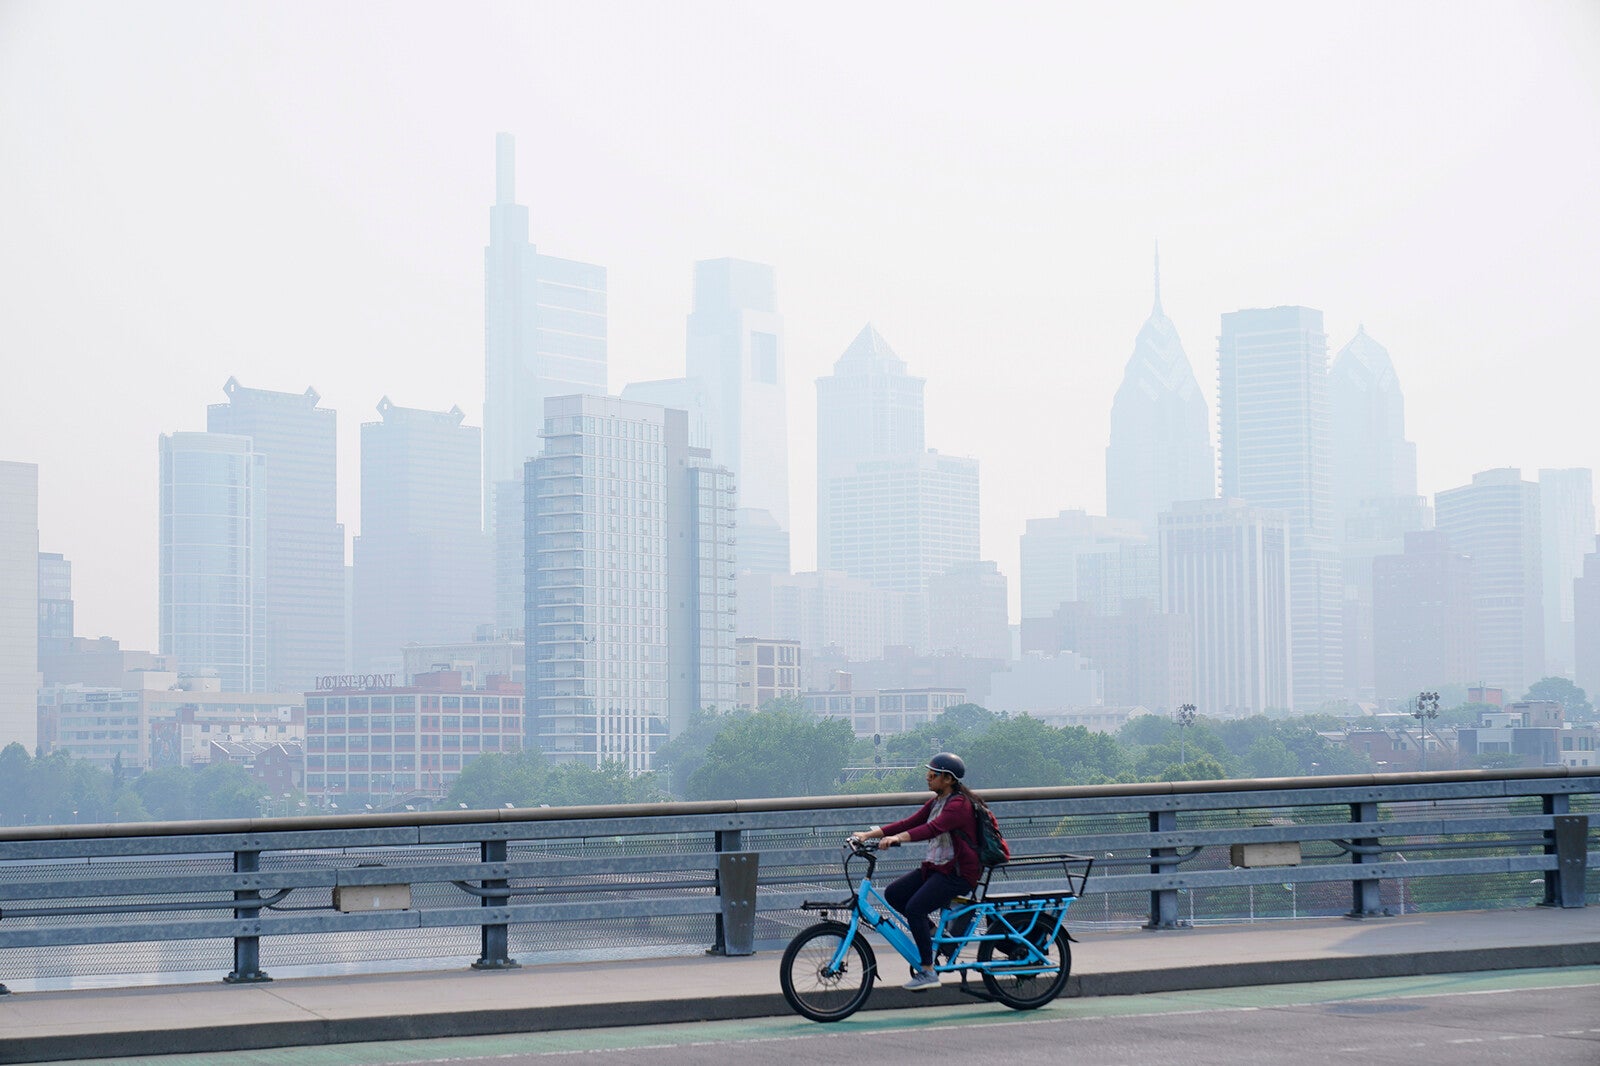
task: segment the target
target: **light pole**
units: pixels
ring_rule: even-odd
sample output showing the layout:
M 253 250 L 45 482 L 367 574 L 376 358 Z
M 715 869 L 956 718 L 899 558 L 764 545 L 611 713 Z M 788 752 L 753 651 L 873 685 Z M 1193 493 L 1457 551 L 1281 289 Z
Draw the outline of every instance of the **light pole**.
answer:
M 1186 730 L 1194 723 L 1196 716 L 1196 706 L 1191 703 L 1184 703 L 1177 709 L 1176 719 L 1180 732 L 1180 765 L 1186 764 Z
M 1421 692 L 1417 698 L 1416 707 L 1410 714 L 1419 721 L 1421 752 L 1420 769 L 1426 771 L 1426 753 L 1427 722 L 1438 718 L 1440 698 L 1437 692 Z

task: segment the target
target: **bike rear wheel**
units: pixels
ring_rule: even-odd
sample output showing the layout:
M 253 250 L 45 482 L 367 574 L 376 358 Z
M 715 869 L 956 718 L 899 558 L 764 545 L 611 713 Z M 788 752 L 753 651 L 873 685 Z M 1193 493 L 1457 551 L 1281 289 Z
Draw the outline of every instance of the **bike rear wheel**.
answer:
M 1067 984 L 1071 965 L 1070 944 L 1065 927 L 1057 931 L 1055 938 L 1041 948 L 1045 961 L 1009 960 L 1003 950 L 996 962 L 997 948 L 1008 946 L 1002 941 L 984 941 L 978 946 L 977 962 L 994 965 L 979 972 L 989 994 L 1008 1007 L 1019 1010 L 1032 1010 L 1043 1006 L 1058 996 Z M 1028 971 L 1013 973 L 1008 970 Z
M 848 926 L 834 922 L 824 922 L 804 930 L 788 945 L 780 965 L 780 979 L 785 999 L 796 1012 L 814 1021 L 827 1022 L 842 1020 L 862 1007 L 870 994 L 875 978 L 875 958 L 871 949 L 859 934 L 852 936 L 838 971 L 830 971 L 830 963 L 849 934 Z

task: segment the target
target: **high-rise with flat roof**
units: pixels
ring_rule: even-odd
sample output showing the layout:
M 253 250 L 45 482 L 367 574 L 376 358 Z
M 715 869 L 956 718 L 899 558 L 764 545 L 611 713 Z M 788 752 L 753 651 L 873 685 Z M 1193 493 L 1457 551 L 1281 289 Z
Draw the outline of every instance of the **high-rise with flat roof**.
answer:
M 172 656 L 181 675 L 216 678 L 222 691 L 236 693 L 269 692 L 268 679 L 265 458 L 254 450 L 250 437 L 213 433 L 179 432 L 160 438 L 160 501 L 159 634 L 161 654 Z
M 615 759 L 634 771 L 649 770 L 655 751 L 700 708 L 731 709 L 737 698 L 733 604 L 733 492 L 731 472 L 712 466 L 705 451 L 688 448 L 685 412 L 608 397 L 577 395 L 549 399 L 543 456 L 528 465 L 527 709 L 529 742 L 552 760 L 596 765 Z
M 933 651 L 1004 661 L 1012 659 L 1011 636 L 1009 622 L 1007 580 L 994 561 L 978 561 L 958 565 L 928 579 L 930 647 Z
M 207 428 L 210 433 L 249 437 L 253 453 L 264 461 L 261 483 L 264 542 L 267 687 L 274 691 L 304 691 L 314 686 L 314 678 L 346 672 L 349 657 L 345 637 L 345 533 L 336 516 L 336 412 L 318 406 L 320 398 L 313 388 L 299 394 L 247 388 L 230 378 L 223 389 L 230 402 L 208 406 Z
M 1593 550 L 1596 522 L 1591 471 L 1586 468 L 1544 469 L 1539 470 L 1546 653 L 1545 675 L 1571 676 L 1574 668 L 1574 582 L 1583 572 L 1583 556 Z
M 31 755 L 38 745 L 36 699 L 40 684 L 38 660 L 39 603 L 38 465 L 0 460 L 0 749 L 13 742 L 22 744 Z
M 1439 492 L 1435 497 L 1437 529 L 1448 536 L 1450 547 L 1473 558 L 1472 604 L 1476 628 L 1479 681 L 1521 696 L 1542 674 L 1544 663 L 1544 627 L 1540 485 L 1522 479 L 1519 468 L 1503 468 L 1476 473 L 1470 485 Z
M 841 571 L 884 588 L 916 596 L 924 613 L 929 580 L 956 566 L 979 561 L 979 476 L 977 460 L 929 452 L 923 454 L 860 462 L 848 472 L 830 478 L 828 556 Z M 914 626 L 919 648 L 927 645 L 926 617 Z
M 1028 519 L 1020 543 L 1021 616 L 1025 623 L 1031 619 L 1048 619 L 1062 603 L 1080 600 L 1079 580 L 1080 562 L 1086 556 L 1102 554 L 1118 556 L 1125 547 L 1151 543 L 1151 536 L 1136 519 L 1090 515 L 1082 510 L 1066 510 L 1053 517 Z
M 1377 698 L 1404 704 L 1416 698 L 1419 693 L 1452 684 L 1476 682 L 1478 675 L 1474 613 L 1472 603 L 1473 559 L 1453 549 L 1446 534 L 1435 530 L 1406 533 L 1403 553 L 1377 556 L 1372 560 L 1373 574 L 1374 691 Z
M 1210 441 L 1210 412 L 1174 325 L 1161 308 L 1159 258 L 1156 265 L 1154 306 L 1138 335 L 1111 409 L 1109 445 L 1106 450 L 1107 517 L 1138 522 L 1147 534 L 1155 534 L 1158 515 L 1176 501 L 1209 498 L 1216 496 L 1215 454 Z
M 48 654 L 64 650 L 75 635 L 74 606 L 72 591 L 72 563 L 59 553 L 41 553 L 38 557 L 38 640 L 41 660 Z
M 1291 306 L 1224 313 L 1219 340 L 1219 436 L 1222 497 L 1283 513 L 1287 521 L 1291 583 L 1289 600 L 1292 621 L 1293 691 L 1298 707 L 1310 708 L 1343 695 L 1343 581 L 1335 539 L 1333 481 L 1331 463 L 1331 412 L 1326 339 L 1321 311 Z
M 1600 552 L 1596 552 L 1591 541 L 1591 550 L 1584 555 L 1582 573 L 1574 582 L 1574 612 L 1575 650 L 1574 679 L 1576 684 L 1587 693 L 1592 703 L 1600 692 Z
M 1219 718 L 1245 717 L 1270 711 L 1284 711 L 1293 706 L 1295 684 L 1290 652 L 1289 587 L 1289 536 L 1284 516 L 1232 499 L 1180 502 L 1161 516 L 1162 610 L 1191 619 L 1194 644 L 1194 699 L 1200 713 Z
M 441 412 L 397 407 L 385 397 L 377 407 L 382 420 L 361 426 L 362 532 L 354 541 L 355 672 L 392 672 L 401 662 L 403 644 L 440 644 L 464 641 L 494 617 L 491 550 L 481 526 L 480 490 L 481 436 L 477 427 L 466 426 L 460 407 Z
M 529 208 L 515 202 L 515 140 L 509 133 L 496 136 L 496 200 L 490 211 L 490 241 L 485 250 L 485 327 L 484 490 L 485 525 L 494 533 L 497 553 L 497 625 L 510 629 L 522 625 L 524 589 L 522 524 L 525 508 L 520 498 L 525 461 L 540 454 L 547 398 L 572 394 L 605 394 L 607 389 L 607 277 L 605 267 L 541 254 L 529 238 Z

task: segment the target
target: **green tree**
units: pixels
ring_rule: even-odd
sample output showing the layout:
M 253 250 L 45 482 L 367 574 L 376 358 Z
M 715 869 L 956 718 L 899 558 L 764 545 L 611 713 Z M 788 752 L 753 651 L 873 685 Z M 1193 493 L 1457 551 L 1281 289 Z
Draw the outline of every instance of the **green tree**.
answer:
M 537 749 L 512 753 L 494 753 L 481 755 L 465 765 L 445 800 L 447 807 L 458 807 L 464 804 L 468 809 L 479 810 L 498 809 L 508 802 L 521 806 L 536 805 L 542 792 L 547 770 L 544 758 Z
M 133 787 L 135 793 L 154 820 L 163 821 L 187 820 L 197 817 L 194 794 L 195 773 L 190 768 L 170 767 L 144 773 L 137 778 Z
M 15 741 L 0 749 L 0 824 L 11 825 L 20 825 L 30 820 L 33 808 L 30 799 L 30 781 L 33 761 L 24 746 Z
M 661 769 L 663 787 L 674 797 L 687 796 L 689 779 L 705 763 L 707 749 L 723 729 L 750 716 L 749 712 L 743 710 L 721 713 L 708 709 L 694 711 L 686 726 L 681 732 L 659 748 L 651 764 Z M 777 709 L 783 706 L 779 701 L 769 701 L 767 709 Z
M 213 763 L 196 772 L 193 787 L 195 816 L 204 819 L 227 819 L 256 817 L 261 813 L 262 787 L 241 767 L 231 763 Z
M 655 773 L 630 774 L 626 764 L 619 760 L 607 760 L 598 768 L 572 763 L 563 764 L 550 768 L 543 783 L 539 797 L 540 803 L 552 806 L 583 806 L 611 804 L 656 802 L 667 798 Z
M 1253 743 L 1243 759 L 1246 776 L 1257 778 L 1269 778 L 1298 776 L 1301 772 L 1300 762 L 1290 751 L 1287 745 L 1278 736 L 1262 736 Z
M 1593 709 L 1584 690 L 1565 677 L 1554 676 L 1543 678 L 1532 685 L 1525 696 L 1525 700 L 1549 700 L 1562 704 L 1567 720 L 1584 721 L 1591 716 Z
M 849 722 L 839 719 L 818 719 L 809 713 L 775 709 L 736 719 L 721 730 L 707 748 L 704 763 L 690 775 L 686 792 L 690 799 L 717 799 L 828 794 L 835 792 L 854 738 Z
M 1187 762 L 1171 764 L 1160 776 L 1161 781 L 1188 781 L 1221 780 L 1229 778 L 1229 774 L 1221 762 L 1211 755 L 1203 753 L 1196 755 L 1191 753 Z

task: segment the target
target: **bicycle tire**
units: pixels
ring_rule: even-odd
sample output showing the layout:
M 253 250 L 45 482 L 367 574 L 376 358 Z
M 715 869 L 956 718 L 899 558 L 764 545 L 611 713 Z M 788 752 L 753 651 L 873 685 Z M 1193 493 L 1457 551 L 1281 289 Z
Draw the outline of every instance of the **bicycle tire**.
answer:
M 1054 968 L 1045 972 L 1008 974 L 1005 969 L 1010 965 L 1020 969 L 1038 970 L 1038 963 L 1000 961 L 991 969 L 979 970 L 984 986 L 992 997 L 1007 1006 L 1017 1010 L 1032 1010 L 1046 1005 L 1058 996 L 1068 982 L 1071 966 L 1070 942 L 1064 926 L 1057 933 L 1045 953 Z M 991 963 L 1001 942 L 986 940 L 979 945 L 977 955 L 978 963 Z
M 839 973 L 830 975 L 824 972 L 848 932 L 848 926 L 835 922 L 823 922 L 805 929 L 790 942 L 780 964 L 780 981 L 785 999 L 796 1012 L 813 1021 L 830 1022 L 842 1020 L 862 1008 L 871 992 L 876 974 L 874 952 L 859 933 L 854 935 Z

